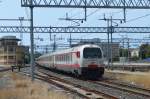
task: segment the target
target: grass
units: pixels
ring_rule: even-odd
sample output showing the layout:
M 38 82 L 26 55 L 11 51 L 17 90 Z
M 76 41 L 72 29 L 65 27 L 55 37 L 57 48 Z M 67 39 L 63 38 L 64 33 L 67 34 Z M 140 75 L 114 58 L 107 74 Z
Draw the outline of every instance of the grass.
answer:
M 4 75 L 0 75 L 0 78 L 4 77 L 2 76 Z
M 150 90 L 150 72 L 145 73 L 137 72 L 122 73 L 115 73 L 115 71 L 111 72 L 107 72 L 106 75 L 108 76 L 112 76 L 110 77 L 114 78 L 124 81 L 134 84 L 137 84 L 142 86 L 146 88 L 149 88 Z
M 122 79 L 129 82 L 134 83 L 141 85 L 146 88 L 149 88 L 150 90 L 150 74 L 146 74 L 144 75 L 125 75 L 120 79 Z
M 10 73 L 10 75 L 9 75 L 12 79 L 11 83 L 12 84 L 8 85 L 9 87 L 4 88 L 0 89 L 0 99 L 71 99 L 72 97 L 63 92 L 54 90 L 55 89 L 48 89 L 49 87 L 49 85 L 45 83 L 39 81 L 31 82 L 30 79 L 25 78 L 27 77 L 22 77 L 19 75 L 14 73 Z M 11 86 L 9 85 L 13 85 Z

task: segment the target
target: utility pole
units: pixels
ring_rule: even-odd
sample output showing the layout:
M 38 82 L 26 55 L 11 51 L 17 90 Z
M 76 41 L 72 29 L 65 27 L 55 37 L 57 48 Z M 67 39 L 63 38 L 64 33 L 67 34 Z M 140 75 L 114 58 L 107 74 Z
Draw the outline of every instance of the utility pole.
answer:
M 129 48 L 130 50 L 130 45 L 129 38 L 126 39 L 128 39 L 127 43 L 128 51 L 128 63 L 130 60 L 130 52 Z
M 48 53 L 48 45 L 46 45 L 45 52 L 46 53 Z
M 107 62 L 108 68 L 110 66 L 109 62 L 110 58 L 109 56 L 110 56 L 109 52 L 110 48 L 110 19 L 106 19 L 105 16 L 105 14 L 103 19 L 99 19 L 99 20 L 103 20 L 107 22 L 107 49 L 106 53 L 108 53 L 106 55 L 108 63 Z
M 112 22 L 113 20 L 111 15 L 111 18 L 110 23 L 111 21 L 110 25 L 111 24 L 110 28 L 111 40 L 111 44 L 110 48 L 111 46 L 110 50 L 111 52 L 110 51 L 111 63 L 111 67 L 113 65 L 113 61 L 112 50 L 113 40 L 112 42 L 113 38 L 112 40 L 113 29 Z
M 20 25 L 20 26 L 22 29 L 24 17 L 19 17 Z M 20 30 L 20 37 L 21 41 L 20 43 L 22 46 L 23 40 L 23 34 Z
M 31 59 L 31 69 L 32 81 L 34 81 L 34 76 L 35 66 L 34 53 L 34 40 L 33 27 L 33 7 L 34 9 L 32 2 L 32 0 L 30 0 L 30 19 L 31 17 L 30 22 L 30 36 L 31 50 L 31 57 L 30 55 Z
M 86 22 L 87 18 L 87 7 L 86 9 L 87 4 L 87 0 L 85 0 L 85 13 L 84 17 L 85 17 L 84 19 Z
M 115 21 L 120 21 L 122 23 L 122 20 L 125 20 L 125 19 L 113 19 L 111 15 L 111 18 L 105 18 L 105 15 L 104 15 L 104 19 L 99 19 L 99 20 L 104 20 L 107 21 L 107 39 L 108 39 L 108 42 L 107 42 L 107 60 L 108 60 L 108 66 L 110 66 L 110 62 L 111 62 L 111 67 L 113 65 L 113 54 L 112 54 L 113 51 L 112 51 L 113 49 L 112 49 L 112 46 L 113 46 L 113 38 L 112 38 L 112 35 L 114 31 L 113 30 L 114 30 L 113 23 L 117 24 L 115 26 L 118 26 L 118 23 L 112 21 L 115 20 Z M 125 15 L 124 15 L 125 16 Z M 125 17 L 124 18 L 125 18 Z
M 51 38 L 52 33 L 51 30 L 51 25 L 50 27 L 49 35 L 50 39 L 50 43 L 51 43 L 52 37 Z
M 108 68 L 110 65 L 110 60 L 111 62 L 111 67 L 112 65 L 112 61 L 113 63 L 112 58 L 112 40 L 113 28 L 112 22 L 113 23 L 112 15 L 110 19 L 108 19 L 110 18 L 106 19 L 104 14 L 104 19 L 100 19 L 100 20 L 104 20 L 107 21 L 107 41 L 108 39 L 107 44 L 107 54 Z M 119 19 L 113 19 L 116 20 L 121 20 Z
M 54 35 L 54 40 L 53 51 L 56 51 L 56 35 Z
M 71 48 L 72 44 L 72 37 L 70 32 L 70 39 L 69 43 L 71 44 L 69 44 Z
M 124 6 L 123 9 L 124 15 L 123 13 L 124 17 L 124 22 L 126 22 L 126 5 L 125 0 L 124 0 L 123 5 Z
M 124 52 L 125 54 L 124 46 L 125 40 L 124 35 L 120 35 L 122 36 L 122 41 L 123 39 L 122 44 L 123 44 L 122 47 L 122 53 L 123 63 L 123 67 L 124 65 L 124 56 L 125 58 Z
M 50 25 L 49 37 L 49 45 L 51 45 L 52 37 L 51 27 Z
M 107 40 L 108 38 L 107 47 L 107 55 L 108 67 L 110 66 L 109 62 L 110 58 L 109 55 L 110 57 L 109 53 L 110 43 L 109 37 L 110 39 L 109 34 L 109 20 L 107 20 Z

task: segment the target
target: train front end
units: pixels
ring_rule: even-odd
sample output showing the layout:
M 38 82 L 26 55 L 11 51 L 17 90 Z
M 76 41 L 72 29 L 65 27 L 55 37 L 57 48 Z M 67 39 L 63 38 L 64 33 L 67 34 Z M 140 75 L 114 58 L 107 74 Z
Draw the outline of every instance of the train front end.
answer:
M 103 54 L 101 48 L 97 46 L 88 46 L 90 47 L 86 46 L 88 47 L 83 48 L 83 52 L 82 55 L 83 53 L 82 58 L 83 56 L 81 72 L 84 77 L 92 79 L 97 79 L 101 77 L 102 77 L 102 76 L 104 73 L 104 69 L 103 58 Z

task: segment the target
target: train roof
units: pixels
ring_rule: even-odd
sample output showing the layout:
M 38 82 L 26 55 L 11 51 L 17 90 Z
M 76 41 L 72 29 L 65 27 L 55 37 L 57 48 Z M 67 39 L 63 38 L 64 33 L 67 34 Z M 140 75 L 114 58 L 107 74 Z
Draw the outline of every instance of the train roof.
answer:
M 38 58 L 40 58 L 53 55 L 57 54 L 66 53 L 64 52 L 68 53 L 66 52 L 72 52 L 76 50 L 83 49 L 85 47 L 99 47 L 100 49 L 100 46 L 93 44 L 84 44 L 86 45 L 81 45 L 70 48 L 62 50 L 61 50 L 54 52 L 46 54 L 43 55 Z

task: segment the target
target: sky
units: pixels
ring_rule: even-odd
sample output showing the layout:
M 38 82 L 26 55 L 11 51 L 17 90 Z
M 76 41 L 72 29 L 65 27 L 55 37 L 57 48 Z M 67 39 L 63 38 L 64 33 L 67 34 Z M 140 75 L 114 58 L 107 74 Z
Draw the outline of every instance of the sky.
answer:
M 84 9 L 80 9 L 74 8 L 76 9 L 71 8 L 67 9 L 61 8 L 34 8 L 34 26 L 75 26 L 76 24 L 72 22 L 63 20 L 60 20 L 60 18 L 64 18 L 66 17 L 66 13 L 68 13 L 68 16 L 74 18 L 84 18 Z M 0 0 L 0 10 L 1 14 L 0 15 L 0 19 L 17 19 L 20 17 L 24 17 L 25 19 L 29 19 L 30 17 L 30 12 L 29 8 L 27 8 L 21 7 L 21 0 Z M 106 18 L 110 18 L 111 15 L 113 18 L 117 18 L 122 19 L 123 17 L 123 10 L 121 9 L 87 9 L 87 13 L 88 17 L 87 16 L 87 21 L 82 23 L 80 22 L 79 21 L 80 26 L 93 26 L 91 27 L 98 26 L 103 26 L 101 27 L 107 26 L 105 21 L 101 21 L 98 19 L 102 19 L 104 14 L 106 15 Z M 127 23 L 120 24 L 120 22 L 117 22 L 119 26 L 144 26 L 150 26 L 150 15 L 149 15 L 146 14 L 150 14 L 150 10 L 149 9 L 145 9 L 141 10 L 135 9 L 137 10 L 127 10 L 127 16 L 126 14 L 127 20 L 127 21 L 130 20 L 143 16 L 147 15 L 147 16 L 148 17 L 144 17 L 137 20 L 127 22 Z M 72 34 L 72 37 L 75 38 L 89 39 L 94 38 L 99 38 L 106 39 L 108 35 L 104 34 L 91 34 L 87 33 L 89 34 Z M 44 39 L 44 41 L 35 40 L 35 43 L 38 44 L 44 45 L 53 43 L 53 41 L 50 42 L 49 38 L 49 34 L 34 34 L 35 38 L 37 38 L 39 37 Z M 67 40 L 69 36 L 69 34 L 56 34 L 56 39 L 57 38 L 63 38 L 63 40 L 59 40 L 56 42 L 61 43 L 68 43 Z M 19 22 L 5 21 L 0 21 L 0 25 L 3 26 L 13 26 L 20 25 L 20 23 Z M 123 34 L 131 38 L 141 38 L 148 37 L 148 34 L 134 34 L 128 33 L 130 34 Z M 30 35 L 28 34 L 23 34 L 23 44 L 28 45 L 30 45 Z M 11 33 L 8 33 L 4 34 L 0 34 L 0 37 L 8 35 L 14 35 L 18 37 L 19 39 L 20 35 L 20 34 Z M 114 34 L 113 37 L 116 38 L 121 37 L 122 34 Z M 23 22 L 23 25 L 29 25 L 29 22 Z M 52 36 L 55 35 L 55 34 L 52 34 Z

